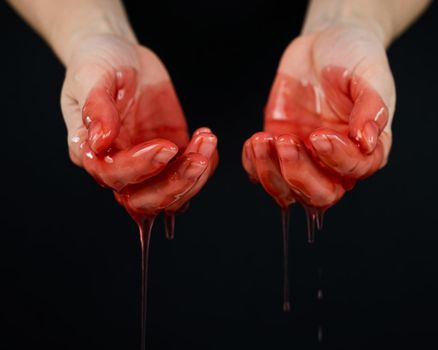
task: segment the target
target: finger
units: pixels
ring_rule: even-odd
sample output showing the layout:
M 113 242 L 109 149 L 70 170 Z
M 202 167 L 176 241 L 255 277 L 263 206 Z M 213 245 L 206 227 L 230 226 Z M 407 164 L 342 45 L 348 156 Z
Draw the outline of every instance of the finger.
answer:
M 291 135 L 281 135 L 275 142 L 282 175 L 287 183 L 301 201 L 308 206 L 312 207 L 321 208 L 331 206 L 341 198 L 345 191 L 341 184 L 340 178 L 332 177 L 327 177 L 309 156 L 305 148 L 298 138 Z
M 184 154 L 194 153 L 198 153 L 202 155 L 207 159 L 208 163 L 206 171 L 201 175 L 195 184 L 186 194 L 173 204 L 166 208 L 166 211 L 173 212 L 177 212 L 192 198 L 201 190 L 215 170 L 218 162 L 217 143 L 217 139 L 210 129 L 205 127 L 199 129 L 194 132 L 192 139 L 187 148 Z
M 285 207 L 289 206 L 294 200 L 293 193 L 283 178 L 280 169 L 276 152 L 273 137 L 268 133 L 264 132 L 260 132 L 253 135 L 251 139 L 252 153 L 257 176 L 264 189 L 275 199 L 280 206 Z
M 82 110 L 82 117 L 83 123 L 88 130 L 88 143 L 93 152 L 98 154 L 107 150 L 118 135 L 120 128 L 120 123 L 119 114 L 113 96 L 114 91 L 108 89 L 108 88 L 99 87 L 93 89 L 88 96 Z
M 131 67 L 126 68 L 117 70 L 115 73 L 115 81 L 116 89 L 114 93 L 114 97 L 116 106 L 119 113 L 120 118 L 122 121 L 126 113 L 132 105 L 135 93 L 137 86 L 137 71 Z
M 379 136 L 383 131 L 388 121 L 388 110 L 383 101 L 377 93 L 369 88 L 365 88 L 359 92 L 355 92 L 356 89 L 352 89 L 352 97 L 354 101 L 354 105 L 350 117 L 349 121 L 350 137 L 357 140 L 366 153 L 371 153 L 377 146 Z
M 244 168 L 248 175 L 251 182 L 255 183 L 259 182 L 256 170 L 254 163 L 252 152 L 251 139 L 249 139 L 245 141 L 242 152 L 242 163 Z
M 338 133 L 333 130 L 320 128 L 310 135 L 310 140 L 316 155 L 323 164 L 329 168 L 343 176 L 352 177 L 358 179 L 367 177 L 384 165 L 386 156 L 389 152 L 389 145 L 385 141 L 386 145 L 379 139 L 375 148 L 371 154 L 364 154 L 355 142 L 348 137 Z
M 100 183 L 113 189 L 119 191 L 129 184 L 137 184 L 157 174 L 165 168 L 168 163 L 178 152 L 178 148 L 172 142 L 162 139 L 154 139 L 140 144 L 128 150 L 123 150 L 103 157 L 97 156 L 89 149 L 85 148 L 83 162 L 85 169 L 101 182 Z
M 190 153 L 179 158 L 171 164 L 161 173 L 154 177 L 139 184 L 126 187 L 121 193 L 125 198 L 125 204 L 130 211 L 149 215 L 155 214 L 163 210 L 175 202 L 187 193 L 192 188 L 199 178 L 205 172 L 208 163 L 206 157 L 197 153 Z
M 349 136 L 353 139 L 357 140 L 360 145 L 362 150 L 366 153 L 371 153 L 377 145 L 378 137 L 384 130 L 389 131 L 389 127 L 388 122 L 394 111 L 395 97 L 395 87 L 385 55 L 377 57 L 383 53 L 374 56 L 374 60 L 378 58 L 378 62 L 371 62 L 356 65 L 354 69 L 346 69 L 329 65 L 322 70 L 321 77 L 322 84 L 324 88 L 328 102 L 342 120 L 349 121 Z
M 214 135 L 209 128 L 204 127 L 198 129 L 194 132 L 191 140 L 187 146 L 186 150 L 185 150 L 184 154 L 195 153 L 199 153 L 203 155 L 208 159 L 210 159 L 216 149 L 217 143 L 217 139 L 215 135 Z

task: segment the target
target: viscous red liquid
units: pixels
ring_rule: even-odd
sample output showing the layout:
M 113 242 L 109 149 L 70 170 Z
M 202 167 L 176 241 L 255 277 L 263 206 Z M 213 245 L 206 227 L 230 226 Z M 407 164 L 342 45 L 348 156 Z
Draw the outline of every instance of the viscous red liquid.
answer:
M 172 84 L 169 80 L 137 88 L 138 81 L 137 72 L 127 68 L 115 72 L 115 76 L 106 76 L 99 87 L 90 92 L 83 110 L 83 119 L 88 131 L 88 137 L 84 136 L 85 129 L 79 130 L 74 142 L 79 144 L 82 154 L 82 164 L 91 175 L 103 186 L 113 189 L 116 199 L 127 211 L 137 224 L 139 229 L 141 248 L 141 350 L 146 350 L 147 291 L 149 250 L 152 231 L 156 216 L 164 212 L 167 239 L 173 239 L 175 226 L 175 214 L 187 209 L 188 201 L 185 196 L 203 170 L 205 157 L 196 153 L 183 154 L 189 143 L 186 123 Z M 155 157 L 164 149 L 166 153 L 162 158 Z
M 166 239 L 171 240 L 175 239 L 174 238 L 175 222 L 175 213 L 165 213 L 165 229 Z
M 281 135 L 293 135 L 293 139 L 302 145 L 299 149 L 301 153 L 295 162 L 288 163 L 293 177 L 288 183 L 294 195 L 288 195 L 284 190 L 285 186 L 278 185 L 278 176 L 265 176 L 259 179 L 263 186 L 281 207 L 282 215 L 284 268 L 284 293 L 283 310 L 289 312 L 288 249 L 289 206 L 295 200 L 304 207 L 307 219 L 307 235 L 309 243 L 315 243 L 315 230 L 321 230 L 323 226 L 324 212 L 342 198 L 346 191 L 353 188 L 357 180 L 367 177 L 376 171 L 384 161 L 382 141 L 377 135 L 364 140 L 365 135 L 370 123 L 381 133 L 388 119 L 387 108 L 378 94 L 362 79 L 339 67 L 327 67 L 322 70 L 319 81 L 297 79 L 280 72 L 276 77 L 265 112 L 265 132 L 272 137 L 274 146 Z M 333 130 L 333 135 L 342 135 L 346 149 L 334 149 L 341 162 L 345 162 L 346 167 L 342 168 L 337 164 L 327 164 L 321 160 L 310 139 L 313 134 L 323 131 L 327 133 Z M 272 163 L 275 168 L 265 172 L 265 174 L 284 173 L 280 167 L 282 160 L 277 152 L 278 159 Z M 323 295 L 322 286 L 319 286 L 316 294 L 318 303 L 322 302 Z M 322 342 L 322 325 L 319 325 L 317 333 L 318 342 Z M 321 266 L 318 266 L 318 279 L 321 284 Z M 262 183 L 267 179 L 273 179 L 272 182 Z M 345 171 L 351 165 L 352 172 Z M 290 202 L 285 202 L 285 198 L 291 198 Z M 369 147 L 376 147 L 371 153 Z M 343 172 L 338 172 L 338 167 Z
M 140 340 L 141 346 L 140 345 L 141 350 L 146 350 L 146 334 L 147 312 L 147 297 L 148 275 L 149 254 L 150 242 L 153 225 L 155 220 L 155 215 L 150 217 L 143 217 L 141 220 L 137 221 L 138 226 L 140 235 L 141 251 L 141 318 L 141 336 Z
M 283 312 L 290 312 L 290 291 L 288 266 L 289 262 L 288 256 L 289 234 L 290 211 L 290 207 L 285 207 L 287 208 L 282 208 L 282 217 L 283 251 Z

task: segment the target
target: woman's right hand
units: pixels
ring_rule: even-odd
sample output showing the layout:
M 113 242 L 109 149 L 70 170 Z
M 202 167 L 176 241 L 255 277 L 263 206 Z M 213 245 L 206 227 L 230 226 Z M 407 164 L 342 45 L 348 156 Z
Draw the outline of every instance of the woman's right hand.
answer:
M 67 71 L 61 95 L 62 112 L 67 126 L 70 157 L 74 163 L 85 168 L 99 183 L 114 190 L 118 199 L 132 215 L 154 215 L 161 211 L 177 211 L 202 188 L 215 169 L 218 159 L 215 135 L 207 128 L 200 128 L 189 138 L 185 118 L 167 71 L 157 56 L 147 48 L 112 35 L 103 34 L 86 38 L 78 44 L 67 64 Z

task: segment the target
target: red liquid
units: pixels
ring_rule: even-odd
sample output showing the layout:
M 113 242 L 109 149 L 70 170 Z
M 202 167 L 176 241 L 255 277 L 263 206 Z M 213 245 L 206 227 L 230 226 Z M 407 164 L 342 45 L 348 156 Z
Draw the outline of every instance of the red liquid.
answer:
M 290 210 L 287 206 L 287 208 L 282 208 L 282 222 L 283 244 L 283 312 L 290 312 L 290 294 L 289 290 L 290 286 L 289 285 L 288 260 L 288 244 L 289 230 L 290 214 Z
M 171 240 L 175 239 L 174 238 L 175 222 L 175 213 L 165 213 L 165 229 L 166 239 Z
M 123 206 L 138 225 L 141 245 L 141 350 L 146 349 L 147 290 L 149 249 L 153 223 L 158 214 L 165 212 L 166 237 L 173 240 L 175 214 L 185 210 L 191 197 L 197 193 L 213 171 L 217 162 L 216 139 L 208 128 L 198 129 L 190 142 L 184 116 L 171 82 L 167 80 L 153 84 L 139 86 L 140 78 L 135 70 L 128 68 L 123 68 L 104 77 L 98 87 L 91 91 L 83 108 L 83 122 L 86 127 L 81 128 L 73 138 L 71 147 L 74 151 L 72 157 L 78 163 L 82 164 L 98 183 L 114 190 L 116 200 Z M 80 161 L 74 158 L 75 153 L 81 154 Z
M 324 214 L 326 209 L 320 209 L 316 208 L 308 207 L 305 206 L 305 209 L 307 221 L 307 230 L 308 242 L 310 243 L 314 243 L 315 241 L 315 229 L 316 229 L 321 232 L 323 225 Z
M 317 339 L 318 343 L 320 343 L 321 344 L 323 340 L 323 330 L 321 326 L 319 326 L 317 332 Z
M 384 162 L 383 142 L 390 143 L 390 137 L 383 131 L 388 119 L 388 109 L 378 94 L 367 82 L 342 68 L 330 66 L 323 68 L 317 79 L 313 77 L 309 80 L 297 79 L 279 71 L 273 85 L 265 111 L 265 119 L 264 132 L 256 134 L 246 141 L 242 156 L 243 165 L 252 181 L 259 182 L 281 207 L 283 215 L 284 283 L 285 301 L 288 290 L 287 261 L 287 239 L 285 235 L 285 209 L 296 201 L 305 207 L 307 219 L 307 234 L 309 243 L 315 242 L 315 231 L 322 229 L 324 212 L 341 199 L 345 192 L 352 189 L 358 179 L 362 179 L 374 173 Z M 318 333 L 318 338 L 322 338 L 322 328 Z
M 146 337 L 147 315 L 147 297 L 148 275 L 149 251 L 151 235 L 152 229 L 155 218 L 153 215 L 152 217 L 144 218 L 137 222 L 140 234 L 141 250 L 141 339 L 140 337 L 141 347 L 140 345 L 141 350 L 146 350 Z
M 266 109 L 265 118 L 265 132 L 273 138 L 273 152 L 282 166 L 274 164 L 292 191 L 294 199 L 304 205 L 311 208 L 327 209 L 338 201 L 346 191 L 353 188 L 357 180 L 372 174 L 380 167 L 383 161 L 382 141 L 377 139 L 374 151 L 370 154 L 364 145 L 364 137 L 352 136 L 359 130 L 366 127 L 370 116 L 381 132 L 388 119 L 387 108 L 380 97 L 366 82 L 338 67 L 327 67 L 321 71 L 321 85 L 296 79 L 279 72 L 274 83 Z M 314 147 L 310 138 L 323 135 L 329 137 L 332 147 L 330 153 L 334 158 L 326 157 Z M 289 153 L 282 151 L 279 141 L 283 135 L 290 137 L 292 143 L 298 147 L 298 155 L 292 154 L 299 159 L 291 157 L 291 147 L 285 148 Z M 269 192 L 277 201 L 284 200 L 279 194 L 284 194 L 279 185 L 274 183 L 266 184 L 260 179 L 265 188 L 271 188 Z M 359 134 L 367 134 L 363 129 Z M 351 115 L 357 115 L 353 121 Z M 360 113 L 356 110 L 360 107 Z

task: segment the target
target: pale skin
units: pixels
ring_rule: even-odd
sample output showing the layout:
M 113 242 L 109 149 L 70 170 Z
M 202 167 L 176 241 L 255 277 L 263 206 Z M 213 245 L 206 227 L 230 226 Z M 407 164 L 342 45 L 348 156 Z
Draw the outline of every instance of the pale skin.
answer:
M 326 208 L 337 202 L 356 180 L 369 176 L 387 163 L 392 141 L 391 125 L 394 115 L 396 95 L 394 83 L 386 55 L 385 48 L 425 10 L 430 1 L 423 0 L 384 0 L 313 0 L 310 4 L 301 35 L 291 43 L 283 54 L 265 112 L 264 131 L 254 135 L 245 142 L 242 155 L 243 166 L 252 180 L 261 184 L 280 206 L 286 207 L 297 200 L 309 207 Z
M 218 159 L 216 148 L 217 141 L 210 129 L 204 127 L 197 130 L 189 137 L 185 118 L 169 76 L 160 59 L 149 49 L 139 44 L 129 23 L 120 0 L 11 0 L 10 3 L 41 36 L 47 41 L 66 68 L 66 75 L 61 94 L 61 107 L 67 128 L 70 157 L 74 163 L 85 168 L 99 183 L 113 189 L 119 202 L 123 203 L 134 217 L 155 215 L 161 211 L 172 212 L 180 210 L 204 185 L 215 169 Z
M 311 0 L 301 35 L 288 46 L 281 60 L 266 111 L 264 132 L 252 136 L 245 144 L 242 157 L 244 167 L 252 179 L 259 182 L 284 207 L 298 200 L 312 207 L 328 207 L 340 199 L 348 187 L 345 183 L 368 176 L 386 164 L 392 141 L 391 124 L 394 114 L 396 93 L 385 50 L 387 46 L 427 8 L 429 0 Z M 70 155 L 73 162 L 83 167 L 103 184 L 121 193 L 126 189 L 134 189 L 136 194 L 129 204 L 133 209 L 149 215 L 154 209 L 176 211 L 200 190 L 213 172 L 217 163 L 216 138 L 208 128 L 199 129 L 189 138 L 185 119 L 165 67 L 153 52 L 139 44 L 119 0 L 8 0 L 21 15 L 49 44 L 66 68 L 66 76 L 61 95 L 61 107 L 67 127 Z M 148 100 L 148 104 L 160 117 L 159 121 L 148 113 L 130 107 L 150 93 L 144 87 L 165 87 L 173 112 L 167 114 L 160 103 Z M 299 82 L 301 100 L 287 101 L 289 107 L 285 109 L 282 87 L 289 78 Z M 304 114 L 294 115 L 294 102 L 300 107 L 309 106 Z M 321 169 L 330 171 L 337 179 L 333 185 Z M 348 86 L 363 86 L 358 90 L 342 88 L 344 78 Z M 338 69 L 340 77 L 337 81 L 329 71 Z M 170 181 L 172 174 L 178 174 L 178 181 Z M 143 128 L 135 128 L 140 118 Z

